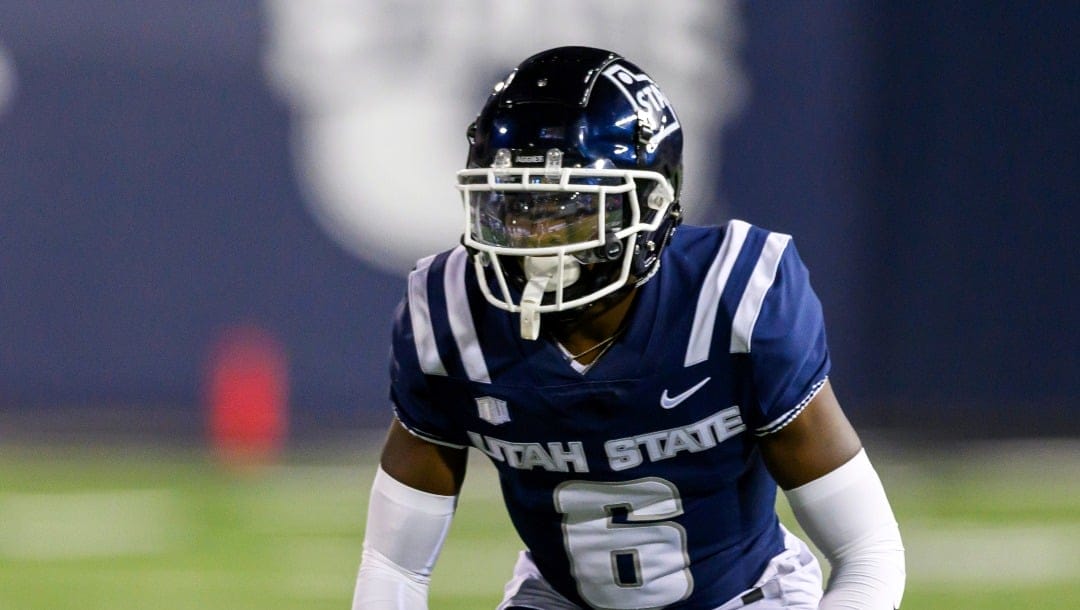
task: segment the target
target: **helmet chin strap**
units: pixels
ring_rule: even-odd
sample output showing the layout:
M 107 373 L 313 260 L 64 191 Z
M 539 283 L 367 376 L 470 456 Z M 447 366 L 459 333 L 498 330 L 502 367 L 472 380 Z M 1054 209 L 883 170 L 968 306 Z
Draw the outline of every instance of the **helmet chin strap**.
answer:
M 558 290 L 560 280 L 563 288 L 574 284 L 580 277 L 580 264 L 574 257 L 564 256 L 524 257 L 524 271 L 527 282 L 524 289 L 520 305 L 520 335 L 527 340 L 535 340 L 539 337 L 540 323 L 540 315 L 539 308 L 542 304 L 544 293 Z

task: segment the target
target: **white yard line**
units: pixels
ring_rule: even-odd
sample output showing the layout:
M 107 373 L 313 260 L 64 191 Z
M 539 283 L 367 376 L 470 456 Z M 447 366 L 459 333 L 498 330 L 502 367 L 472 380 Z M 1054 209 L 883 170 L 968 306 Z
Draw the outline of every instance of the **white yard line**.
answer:
M 179 499 L 172 490 L 119 490 L 75 493 L 14 493 L 0 494 L 0 557 L 27 560 L 52 560 L 156 554 L 175 546 L 182 536 Z
M 373 478 L 374 470 L 372 466 L 359 462 L 355 465 L 316 465 L 286 464 L 273 466 L 266 469 L 264 473 L 266 480 L 271 481 L 277 486 L 308 490 L 313 486 L 337 489 L 361 489 L 366 490 Z
M 903 538 L 907 552 L 907 567 L 910 582 L 945 584 L 963 583 L 992 585 L 996 584 L 1007 585 L 1061 582 L 1074 582 L 1080 570 L 1080 554 L 1076 551 L 1080 543 L 1080 522 L 1043 525 L 990 525 L 983 523 L 938 522 L 932 523 L 902 523 Z

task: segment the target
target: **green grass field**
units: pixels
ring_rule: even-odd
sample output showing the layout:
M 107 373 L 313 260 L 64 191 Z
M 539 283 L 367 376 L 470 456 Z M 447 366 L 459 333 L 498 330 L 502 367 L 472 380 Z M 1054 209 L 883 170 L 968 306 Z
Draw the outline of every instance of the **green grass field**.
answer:
M 0 450 L 0 609 L 313 609 L 348 608 L 362 540 L 367 488 L 374 471 L 373 456 L 362 451 L 329 451 L 290 455 L 279 464 L 245 476 L 225 471 L 200 452 L 10 446 Z M 904 607 L 912 609 L 1080 609 L 1080 442 L 968 445 L 918 453 L 869 449 L 892 498 L 908 550 L 909 577 Z M 497 603 L 519 546 L 502 509 L 490 465 L 474 459 L 451 535 L 433 580 L 432 609 L 491 609 Z M 786 523 L 793 524 L 784 505 L 779 506 Z

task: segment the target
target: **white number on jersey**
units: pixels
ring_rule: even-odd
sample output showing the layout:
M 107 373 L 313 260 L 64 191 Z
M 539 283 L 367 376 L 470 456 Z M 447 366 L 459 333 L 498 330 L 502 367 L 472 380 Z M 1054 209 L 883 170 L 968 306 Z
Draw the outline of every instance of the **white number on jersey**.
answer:
M 672 604 L 689 596 L 693 589 L 684 529 L 679 524 L 666 520 L 682 514 L 681 498 L 674 484 L 661 478 L 649 477 L 626 482 L 607 483 L 603 482 L 569 481 L 558 486 L 554 493 L 555 508 L 563 515 L 564 542 L 580 594 L 591 606 L 614 609 L 655 608 Z

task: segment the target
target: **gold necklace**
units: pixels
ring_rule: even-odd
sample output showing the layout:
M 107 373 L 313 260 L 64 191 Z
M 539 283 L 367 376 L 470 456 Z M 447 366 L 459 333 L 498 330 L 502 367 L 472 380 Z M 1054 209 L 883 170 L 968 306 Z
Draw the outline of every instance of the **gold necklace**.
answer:
M 572 355 L 568 349 L 565 354 L 569 356 L 570 360 L 575 361 L 582 356 L 586 354 L 590 354 L 601 348 L 605 347 L 605 345 L 609 345 L 613 341 L 619 336 L 618 333 L 597 343 L 587 350 Z
M 622 330 L 621 328 L 607 338 L 576 354 L 570 352 L 566 350 L 567 357 L 571 360 L 577 360 L 581 357 L 591 353 L 602 348 L 606 348 L 595 358 L 598 359 L 605 352 L 607 347 L 610 346 L 621 334 Z

